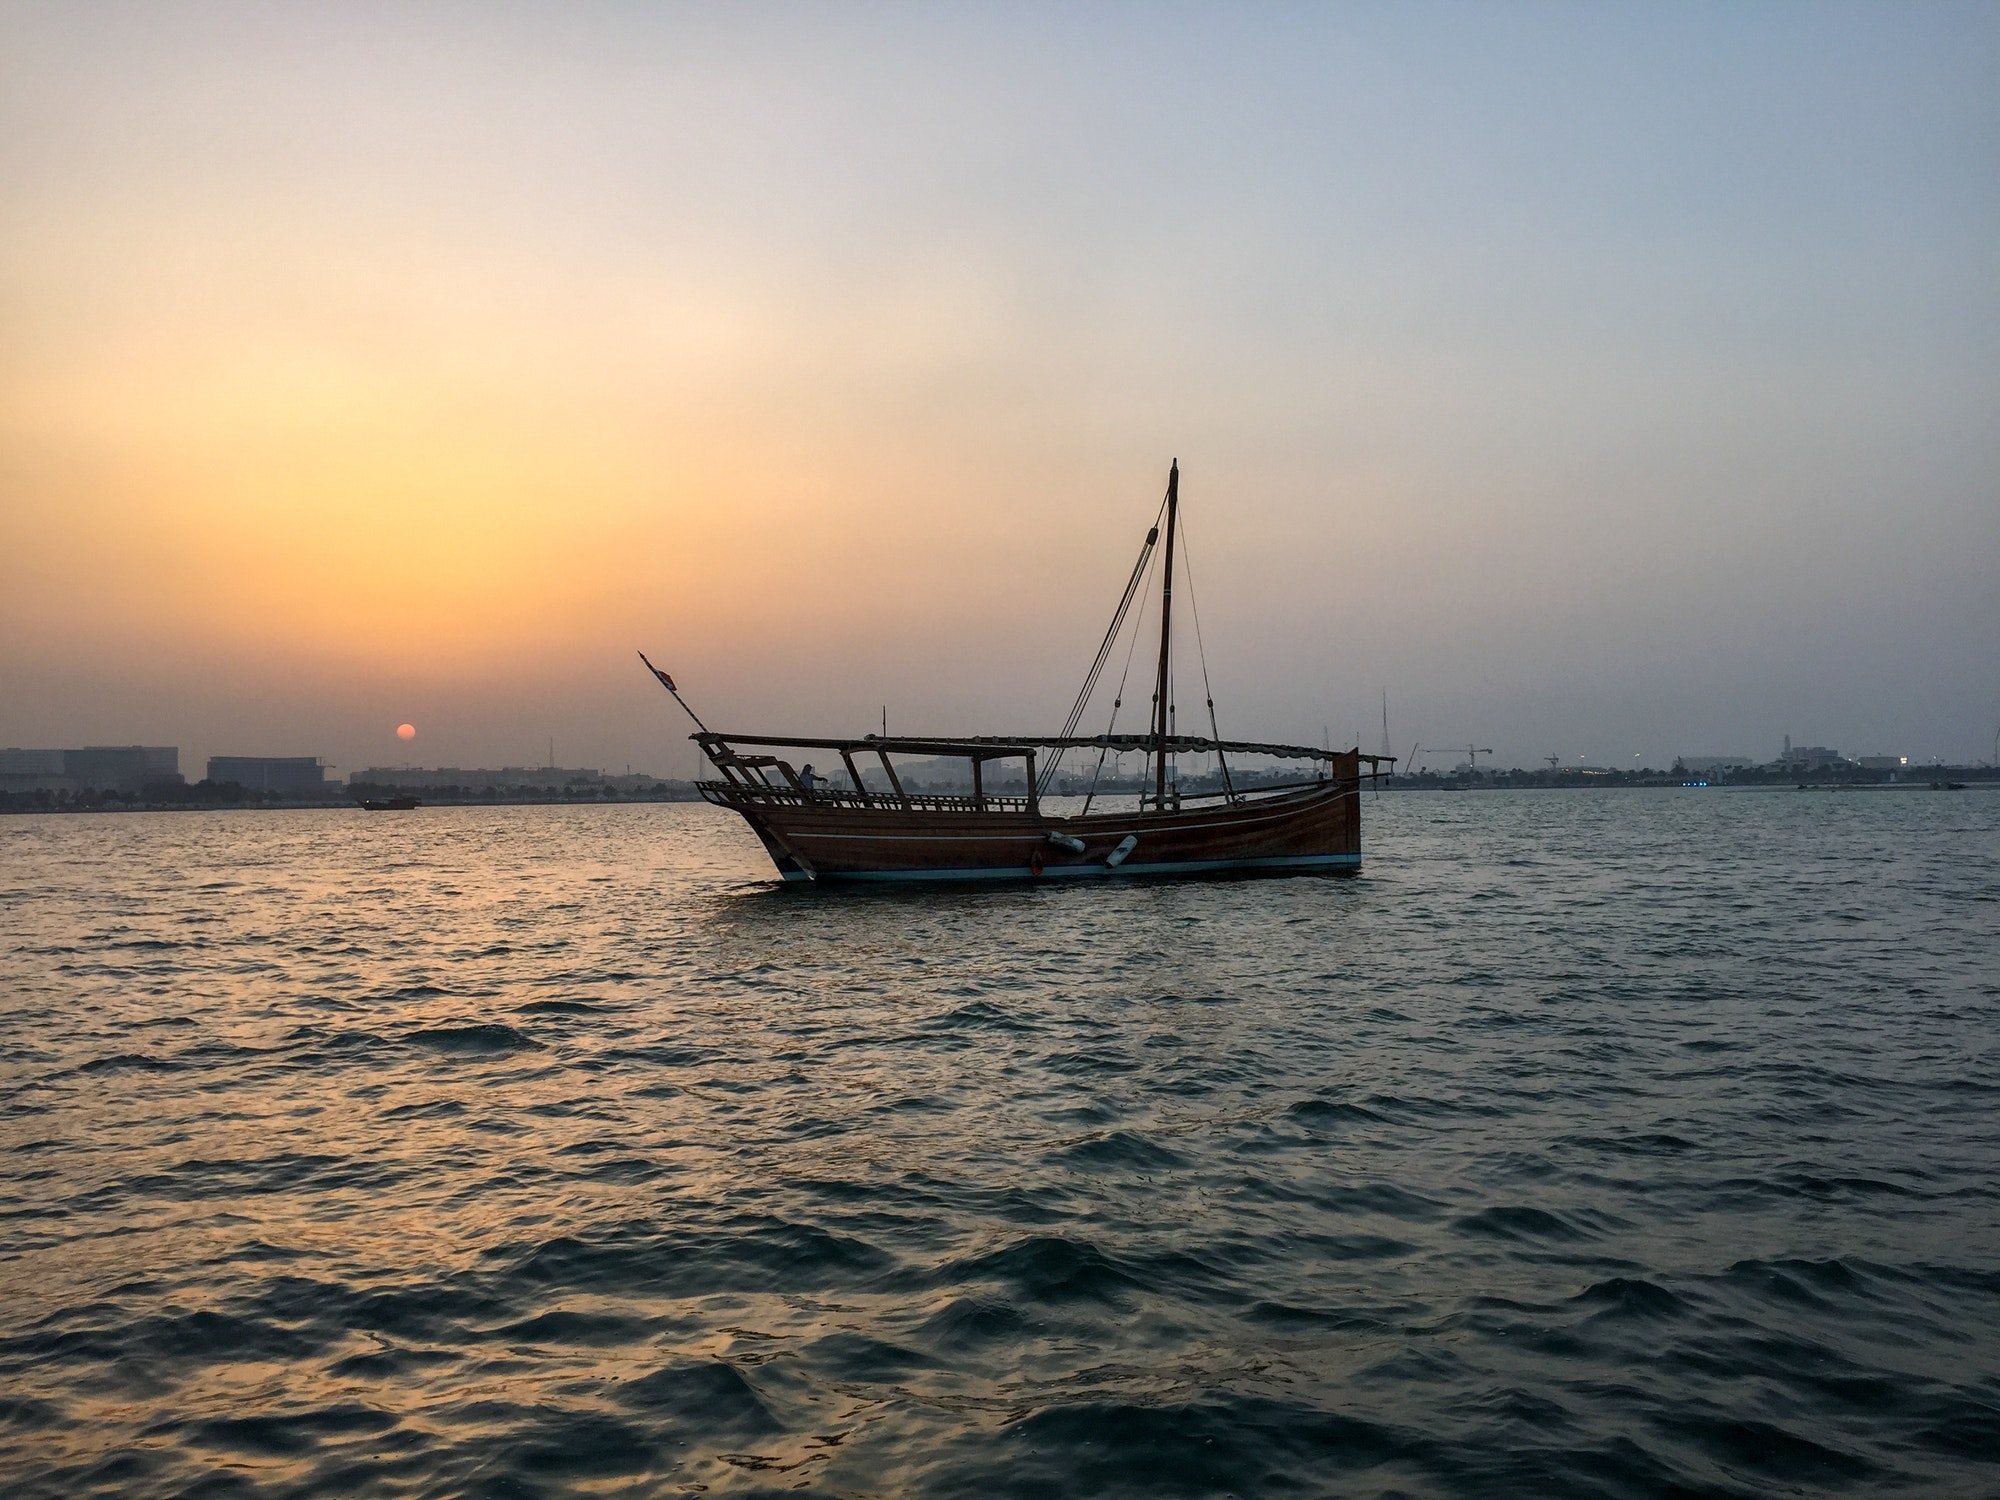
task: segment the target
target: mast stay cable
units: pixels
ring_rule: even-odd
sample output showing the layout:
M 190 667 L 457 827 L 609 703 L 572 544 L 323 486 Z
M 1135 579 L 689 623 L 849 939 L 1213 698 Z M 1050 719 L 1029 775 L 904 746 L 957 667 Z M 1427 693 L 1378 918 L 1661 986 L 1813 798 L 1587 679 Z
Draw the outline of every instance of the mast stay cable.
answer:
M 1183 518 L 1180 528 L 1180 540 L 1184 561 L 1190 605 L 1196 627 L 1198 652 L 1201 665 L 1206 703 L 1211 723 L 1211 737 L 1219 745 L 1221 741 L 1206 659 L 1197 598 L 1194 590 L 1191 551 L 1188 543 L 1186 523 Z M 1219 748 L 1215 751 L 1225 792 L 1231 801 L 1235 800 L 1235 792 L 1224 754 Z
M 1150 560 L 1159 535 L 1158 516 L 1143 544 L 1121 599 L 1058 738 L 1072 737 L 1085 712 L 1106 661 L 1111 653 L 1130 606 L 1149 570 Z M 1053 783 L 1063 755 L 1059 752 L 1044 769 L 1038 780 L 1038 796 Z
M 1122 707 L 1123 695 L 1129 680 L 1129 674 L 1136 655 L 1136 647 L 1144 633 L 1146 604 L 1142 602 L 1140 615 L 1134 624 L 1127 656 L 1104 736 L 1107 742 L 1115 731 L 1116 715 Z M 1104 764 L 1109 752 L 1109 743 L 1101 746 L 1083 809 L 1079 816 L 1087 816 L 1094 800 Z M 1149 565 L 1145 584 L 1150 585 L 1151 569 Z M 1147 587 L 1142 599 L 1150 599 L 1150 588 Z

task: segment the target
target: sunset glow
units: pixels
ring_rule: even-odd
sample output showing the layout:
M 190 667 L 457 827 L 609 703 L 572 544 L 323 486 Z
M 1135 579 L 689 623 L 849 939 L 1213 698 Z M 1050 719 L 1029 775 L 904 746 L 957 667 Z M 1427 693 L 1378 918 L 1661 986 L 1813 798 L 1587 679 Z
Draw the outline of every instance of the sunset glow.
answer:
M 1057 721 L 1177 454 L 1225 730 L 1316 742 L 1376 728 L 1385 686 L 1402 736 L 1489 740 L 1516 758 L 1571 740 L 1674 749 L 1797 733 L 1911 749 L 1987 741 L 1977 662 L 1995 632 L 1995 222 L 1990 12 L 1799 12 L 1518 16 L 1478 9 L 1229 13 L 634 10 L 493 13 L 222 6 L 10 9 L 0 21 L 0 125 L 10 143 L 0 250 L 5 738 L 22 744 L 150 740 L 245 750 L 311 747 L 354 767 L 388 703 L 437 704 L 434 754 L 468 764 L 518 758 L 558 726 L 592 764 L 680 765 L 684 728 L 631 663 L 647 641 L 705 715 L 734 725 L 859 730 L 877 719 L 968 733 Z M 1694 82 L 1668 90 L 1648 68 L 1664 53 Z

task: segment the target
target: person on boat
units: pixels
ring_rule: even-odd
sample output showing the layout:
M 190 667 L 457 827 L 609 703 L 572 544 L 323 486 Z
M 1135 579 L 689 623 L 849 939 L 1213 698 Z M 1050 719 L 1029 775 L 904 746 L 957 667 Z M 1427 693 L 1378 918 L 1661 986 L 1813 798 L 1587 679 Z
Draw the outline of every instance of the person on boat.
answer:
M 799 774 L 800 786 L 809 797 L 819 789 L 827 784 L 827 778 L 817 774 L 812 764 L 806 763 Z

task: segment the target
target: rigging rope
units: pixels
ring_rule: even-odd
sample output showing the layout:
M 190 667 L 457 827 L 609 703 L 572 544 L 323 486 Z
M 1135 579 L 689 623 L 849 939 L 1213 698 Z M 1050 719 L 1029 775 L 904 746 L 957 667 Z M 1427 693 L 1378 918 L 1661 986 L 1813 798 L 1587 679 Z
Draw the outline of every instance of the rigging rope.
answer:
M 1150 570 L 1150 563 L 1159 535 L 1158 515 L 1143 545 L 1111 622 L 1058 738 L 1070 738 L 1085 712 L 1104 665 L 1115 646 L 1116 639 L 1134 597 Z M 1038 796 L 1052 785 L 1064 752 L 1058 751 L 1038 779 Z M 1164 499 L 1160 510 L 1166 509 Z
M 1142 595 L 1141 612 L 1134 624 L 1127 656 L 1105 733 L 1107 740 L 1114 731 L 1117 715 L 1120 709 L 1138 643 L 1143 635 L 1147 607 L 1150 600 L 1150 586 Z M 1101 747 L 1081 816 L 1087 816 L 1094 800 L 1104 762 L 1109 751 L 1109 745 Z M 1149 561 L 1145 583 L 1150 585 L 1152 568 Z
M 1219 747 L 1221 740 L 1209 678 L 1201 629 L 1198 604 L 1193 583 L 1191 552 L 1187 539 L 1186 523 L 1183 519 L 1180 528 L 1180 542 L 1186 571 L 1189 599 L 1196 626 L 1198 651 L 1201 662 L 1205 696 L 1211 722 L 1211 736 L 1218 746 L 1216 755 L 1225 793 L 1233 802 L 1235 794 L 1224 754 Z

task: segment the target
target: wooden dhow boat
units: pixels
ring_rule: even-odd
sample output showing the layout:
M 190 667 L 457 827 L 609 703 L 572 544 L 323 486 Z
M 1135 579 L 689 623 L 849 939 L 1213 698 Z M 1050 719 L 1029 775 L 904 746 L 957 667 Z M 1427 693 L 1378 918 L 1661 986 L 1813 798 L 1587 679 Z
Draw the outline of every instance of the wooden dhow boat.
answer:
M 697 724 L 693 735 L 718 777 L 696 783 L 704 799 L 742 815 L 787 881 L 862 882 L 1080 879 L 1252 872 L 1355 871 L 1361 864 L 1359 787 L 1395 760 L 1362 752 L 1220 739 L 1202 666 L 1211 736 L 1177 735 L 1173 687 L 1173 599 L 1179 514 L 1177 461 L 1160 510 L 1064 729 L 1054 736 L 807 738 L 710 731 L 682 698 L 672 678 L 640 654 L 642 662 Z M 1164 527 L 1159 640 L 1150 729 L 1140 734 L 1114 732 L 1124 684 L 1116 694 L 1105 734 L 1076 734 L 1136 597 L 1144 599 Z M 1097 809 L 1106 759 L 1134 752 L 1146 756 L 1150 784 L 1131 807 Z M 964 761 L 968 772 L 957 791 L 906 788 L 893 756 Z M 1213 788 L 1185 790 L 1179 768 L 1183 756 L 1214 756 Z M 1230 770 L 1230 756 L 1303 763 L 1290 779 Z M 1096 762 L 1080 795 L 1052 795 L 1074 787 L 1059 774 L 1070 755 Z M 1021 762 L 1019 789 L 988 791 L 992 766 Z M 844 785 L 815 774 L 810 756 L 844 767 Z

